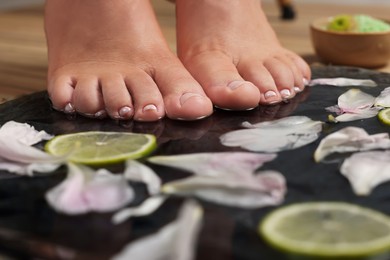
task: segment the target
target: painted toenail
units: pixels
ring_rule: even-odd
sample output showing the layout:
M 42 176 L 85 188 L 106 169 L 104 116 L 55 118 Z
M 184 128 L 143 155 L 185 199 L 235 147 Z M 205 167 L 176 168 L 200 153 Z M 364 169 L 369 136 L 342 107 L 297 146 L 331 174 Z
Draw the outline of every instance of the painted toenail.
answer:
M 276 92 L 272 91 L 267 91 L 264 95 L 265 99 L 270 99 L 268 98 L 276 97 L 277 96 Z
M 306 85 L 304 86 L 309 85 L 309 80 L 308 80 L 305 78 L 303 78 L 303 84 Z
M 102 118 L 106 116 L 106 111 L 105 110 L 101 110 L 97 112 L 94 114 L 95 119 L 96 118 Z
M 75 110 L 72 104 L 70 103 L 69 103 L 65 106 L 64 111 L 65 113 L 70 114 L 75 113 Z
M 294 91 L 297 93 L 301 92 L 302 90 L 298 87 L 294 87 Z
M 157 107 L 153 104 L 149 104 L 147 105 L 143 108 L 143 112 L 152 111 L 157 111 Z
M 196 97 L 205 98 L 202 95 L 194 93 L 184 93 L 180 98 L 180 104 L 182 105 L 190 99 L 194 97 Z
M 118 113 L 121 118 L 125 118 L 131 116 L 131 113 L 132 109 L 130 107 L 126 106 L 125 106 L 121 108 Z
M 233 81 L 228 84 L 228 87 L 233 90 L 234 90 L 242 86 L 254 85 L 252 83 L 248 81 L 243 81 L 239 80 L 237 81 Z
M 290 90 L 286 89 L 284 89 L 280 91 L 280 93 L 283 98 L 287 98 L 291 96 L 291 94 Z

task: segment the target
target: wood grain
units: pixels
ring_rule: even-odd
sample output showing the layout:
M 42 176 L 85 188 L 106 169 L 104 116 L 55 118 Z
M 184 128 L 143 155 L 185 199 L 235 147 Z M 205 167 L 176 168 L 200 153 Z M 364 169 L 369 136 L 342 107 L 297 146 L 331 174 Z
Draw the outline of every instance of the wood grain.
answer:
M 43 28 L 43 6 L 39 5 L 14 11 L 0 13 L 0 102 L 13 99 L 19 96 L 46 89 L 46 78 L 47 62 L 46 43 Z M 310 42 L 309 27 L 310 22 L 319 16 L 328 16 L 343 13 L 364 13 L 390 19 L 390 13 L 388 7 L 380 5 L 360 5 L 354 6 L 317 3 L 295 3 L 298 18 L 292 21 L 282 21 L 279 17 L 279 10 L 276 2 L 265 2 L 264 6 L 269 20 L 278 35 L 280 40 L 284 46 L 296 52 L 302 56 L 311 64 L 319 63 Z M 175 24 L 174 5 L 166 1 L 158 0 L 151 1 L 155 7 L 158 19 L 162 27 L 163 32 L 171 48 L 175 52 Z M 385 67 L 377 69 L 381 71 L 390 72 L 390 64 Z

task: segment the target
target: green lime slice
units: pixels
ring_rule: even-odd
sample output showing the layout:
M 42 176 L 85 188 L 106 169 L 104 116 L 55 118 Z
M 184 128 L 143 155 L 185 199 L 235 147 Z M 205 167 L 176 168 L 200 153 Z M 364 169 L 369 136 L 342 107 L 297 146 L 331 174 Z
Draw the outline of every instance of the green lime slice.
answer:
M 336 202 L 313 202 L 307 203 L 295 204 L 279 208 L 268 215 L 259 223 L 259 232 L 270 245 L 290 255 L 311 259 L 363 259 L 368 257 L 380 255 L 388 252 L 390 248 L 390 218 L 386 215 L 370 209 L 346 203 Z
M 382 110 L 378 113 L 378 117 L 379 121 L 386 125 L 390 125 L 390 108 L 387 108 Z
M 328 25 L 328 30 L 330 30 L 340 32 L 345 32 L 352 31 L 355 27 L 355 22 L 353 16 L 349 15 L 338 15 L 332 19 Z
M 69 155 L 68 160 L 77 163 L 92 165 L 100 165 L 118 163 L 128 159 L 135 159 L 143 157 L 149 154 L 156 148 L 156 139 L 154 135 L 117 132 L 106 132 L 92 131 L 90 132 L 84 132 L 62 135 L 58 135 L 45 144 L 45 149 L 48 153 L 59 156 Z

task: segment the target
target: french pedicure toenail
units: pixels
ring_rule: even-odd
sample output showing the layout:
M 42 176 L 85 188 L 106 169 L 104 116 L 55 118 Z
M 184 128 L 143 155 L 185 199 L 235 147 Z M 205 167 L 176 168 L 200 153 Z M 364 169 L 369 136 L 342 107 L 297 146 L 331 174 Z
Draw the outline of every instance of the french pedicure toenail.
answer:
M 277 96 L 276 92 L 272 91 L 266 91 L 264 95 L 265 99 L 269 99 L 273 98 Z
M 153 111 L 157 111 L 157 107 L 153 104 L 149 104 L 145 106 L 144 105 L 143 112 Z
M 290 90 L 286 89 L 284 89 L 280 91 L 281 96 L 284 98 L 288 98 L 292 95 L 291 94 Z
M 120 118 L 124 118 L 132 116 L 131 115 L 132 109 L 130 107 L 126 106 L 125 106 L 121 108 L 118 113 Z
M 191 98 L 194 97 L 198 97 L 205 98 L 202 95 L 194 93 L 184 93 L 180 98 L 180 104 L 182 105 Z
M 64 113 L 70 114 L 75 113 L 75 110 L 72 104 L 70 103 L 69 103 L 65 106 L 64 111 Z
M 294 87 L 294 91 L 297 93 L 301 92 L 302 90 L 298 87 Z
M 306 85 L 304 86 L 309 85 L 309 80 L 305 78 L 303 78 L 303 84 Z
M 95 119 L 96 118 L 104 118 L 106 115 L 106 111 L 105 110 L 101 110 L 97 112 L 94 114 Z
M 234 90 L 242 86 L 254 85 L 250 82 L 248 81 L 236 80 L 238 81 L 233 81 L 228 84 L 228 87 L 233 90 Z

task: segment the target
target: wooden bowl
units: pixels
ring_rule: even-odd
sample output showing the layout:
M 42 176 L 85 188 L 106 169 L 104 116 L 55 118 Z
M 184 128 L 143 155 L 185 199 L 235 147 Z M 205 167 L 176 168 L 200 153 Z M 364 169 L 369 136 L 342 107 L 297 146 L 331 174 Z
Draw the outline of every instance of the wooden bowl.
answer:
M 368 68 L 372 68 L 384 66 L 390 61 L 390 31 L 383 32 L 365 33 L 336 32 L 326 30 L 326 26 L 333 17 L 327 17 L 315 20 L 310 27 L 312 44 L 318 56 L 327 63 L 339 65 L 355 66 Z

